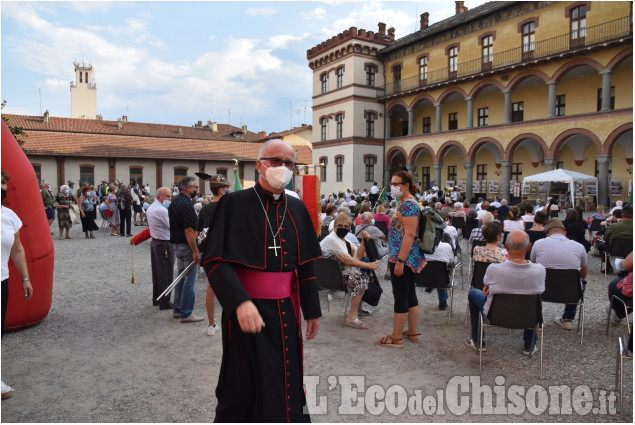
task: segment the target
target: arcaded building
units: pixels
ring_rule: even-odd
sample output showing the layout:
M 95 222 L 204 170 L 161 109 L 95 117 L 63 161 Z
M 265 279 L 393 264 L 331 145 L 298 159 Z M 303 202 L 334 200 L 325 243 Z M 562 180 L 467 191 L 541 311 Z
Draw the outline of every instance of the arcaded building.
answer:
M 378 67 L 374 86 L 367 85 L 368 97 L 361 98 L 333 84 L 341 65 L 347 60 L 347 49 L 338 57 L 336 47 L 318 57 L 310 53 L 331 40 L 309 50 L 309 61 L 314 73 L 313 159 L 327 163 L 326 181 L 338 187 L 350 186 L 370 187 L 372 181 L 349 176 L 359 174 L 366 164 L 366 157 L 382 150 L 382 158 L 377 158 L 374 179 L 387 185 L 391 173 L 401 169 L 408 169 L 421 187 L 458 185 L 470 198 L 478 194 L 485 197 L 519 195 L 520 190 L 532 199 L 547 196 L 538 185 L 519 186 L 524 177 L 557 168 L 563 168 L 598 177 L 597 187 L 580 187 L 577 198 L 588 205 L 626 199 L 632 183 L 632 2 L 491 2 L 468 10 L 461 1 L 456 1 L 456 15 L 429 26 L 427 13 L 421 14 L 420 30 L 397 39 L 391 34 L 378 40 L 387 45 L 378 49 L 371 62 Z M 336 112 L 338 105 L 361 101 L 373 105 L 378 117 L 375 123 L 375 138 L 383 138 L 383 146 L 353 139 L 349 143 L 361 149 L 337 153 L 328 147 L 347 137 L 332 130 L 330 115 Z M 344 128 L 362 128 L 366 122 L 364 111 L 343 116 Z M 327 88 L 331 107 L 324 113 L 319 100 L 324 97 L 323 86 L 317 83 L 326 72 Z M 347 62 L 344 75 L 364 75 L 366 64 L 358 60 L 353 70 Z M 347 155 L 341 175 L 336 174 L 336 155 Z M 320 125 L 322 116 L 327 118 L 326 139 Z M 359 90 L 364 84 L 359 80 L 349 83 Z M 347 32 L 356 32 L 360 38 L 363 30 L 352 28 Z

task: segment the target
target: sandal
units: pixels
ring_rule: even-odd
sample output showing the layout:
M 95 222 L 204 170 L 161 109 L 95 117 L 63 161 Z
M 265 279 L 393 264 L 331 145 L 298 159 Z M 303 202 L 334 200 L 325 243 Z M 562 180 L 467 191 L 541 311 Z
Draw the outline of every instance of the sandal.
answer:
M 395 338 L 391 335 L 388 335 L 388 336 L 378 339 L 377 342 L 380 345 L 388 346 L 393 347 L 403 347 L 403 338 Z
M 407 332 L 409 331 L 403 331 L 402 335 L 407 339 L 412 342 L 415 343 L 419 343 L 419 341 L 418 336 L 422 334 L 421 333 L 417 333 L 411 334 Z
M 358 318 L 355 319 L 355 320 L 351 322 L 349 321 L 345 321 L 345 325 L 353 328 L 360 329 L 368 329 L 368 326 Z

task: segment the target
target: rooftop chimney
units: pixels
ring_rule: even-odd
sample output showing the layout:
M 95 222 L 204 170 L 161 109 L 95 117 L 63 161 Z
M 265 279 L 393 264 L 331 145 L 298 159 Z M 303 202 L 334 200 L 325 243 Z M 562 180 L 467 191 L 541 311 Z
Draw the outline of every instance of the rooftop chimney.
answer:
M 208 126 L 211 130 L 213 132 L 217 132 L 218 130 L 218 124 L 216 122 L 212 122 L 208 120 Z
M 261 138 L 266 137 L 267 135 L 266 131 L 261 131 L 259 132 L 258 133 L 258 137 Z
M 430 13 L 426 12 L 420 15 L 420 30 L 426 29 L 428 27 L 429 23 L 429 14 Z
M 245 133 L 246 135 L 247 131 L 247 125 L 242 125 L 242 128 L 241 126 L 243 133 Z
M 127 123 L 128 119 L 129 118 L 125 115 L 122 116 L 122 121 L 125 123 Z
M 382 35 L 382 36 L 386 34 L 386 24 L 381 22 L 378 23 L 379 34 Z
M 469 9 L 465 6 L 464 5 L 464 1 L 455 1 L 456 5 L 456 15 L 457 15 L 464 12 L 468 10 Z
M 392 41 L 395 37 L 395 29 L 396 28 L 392 27 L 388 29 L 388 35 Z
M 121 118 L 119 118 L 118 121 L 118 129 L 121 130 L 122 130 L 123 126 L 123 123 Z
M 43 122 L 46 124 L 50 123 L 49 122 L 50 114 L 48 108 L 43 115 Z

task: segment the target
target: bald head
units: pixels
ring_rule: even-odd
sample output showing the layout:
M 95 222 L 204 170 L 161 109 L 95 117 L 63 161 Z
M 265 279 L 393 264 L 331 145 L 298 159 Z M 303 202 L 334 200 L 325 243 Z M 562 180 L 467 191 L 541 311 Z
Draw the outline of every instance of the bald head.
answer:
M 172 190 L 166 187 L 162 187 L 158 189 L 156 194 L 156 198 L 159 202 L 163 202 L 165 200 L 171 200 L 172 196 Z
M 521 230 L 513 230 L 508 236 L 506 242 L 506 247 L 510 254 L 510 257 L 517 256 L 523 256 L 528 251 L 529 243 L 529 236 L 525 231 Z M 512 255 L 513 252 L 517 255 Z
M 293 155 L 293 159 L 295 160 L 295 152 L 293 148 L 290 144 L 285 141 L 281 139 L 273 139 L 264 143 L 261 147 L 258 154 L 258 159 L 274 156 L 272 152 L 278 153 L 280 150 L 285 151 Z
M 279 161 L 295 162 L 296 154 L 292 146 L 286 142 L 280 139 L 274 139 L 268 141 L 263 144 L 259 151 L 258 158 L 256 162 L 256 168 L 260 176 L 258 181 L 261 186 L 270 192 L 275 193 L 282 193 L 284 188 L 273 187 L 267 179 L 266 175 L 267 171 L 272 165 L 271 161 L 275 158 Z M 281 165 L 278 161 L 277 165 Z

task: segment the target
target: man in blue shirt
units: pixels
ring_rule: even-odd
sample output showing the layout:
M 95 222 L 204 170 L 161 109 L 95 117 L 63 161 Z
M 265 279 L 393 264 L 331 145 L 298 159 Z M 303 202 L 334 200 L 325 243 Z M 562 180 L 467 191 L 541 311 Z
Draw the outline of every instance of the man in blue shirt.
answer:
M 195 177 L 187 176 L 180 180 L 178 184 L 179 195 L 173 200 L 168 209 L 170 226 L 170 241 L 174 247 L 179 276 L 193 261 L 197 265 L 201 260 L 196 243 L 195 230 L 197 223 L 197 216 L 192 203 L 191 198 L 196 195 L 198 188 Z M 179 318 L 182 323 L 203 321 L 203 317 L 197 316 L 193 314 L 198 267 L 194 267 L 174 288 L 174 301 L 173 318 Z

